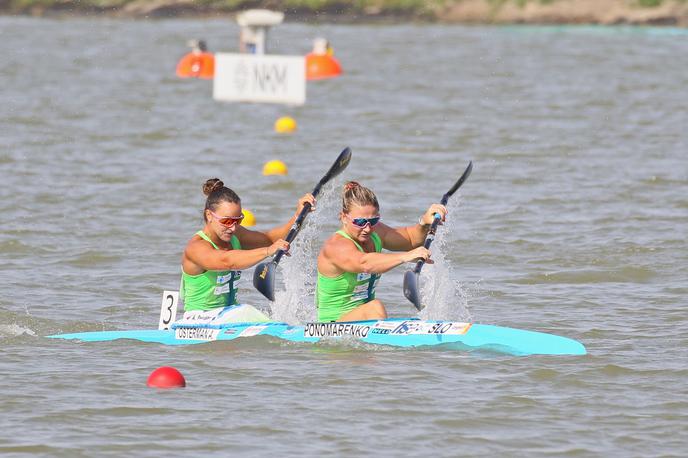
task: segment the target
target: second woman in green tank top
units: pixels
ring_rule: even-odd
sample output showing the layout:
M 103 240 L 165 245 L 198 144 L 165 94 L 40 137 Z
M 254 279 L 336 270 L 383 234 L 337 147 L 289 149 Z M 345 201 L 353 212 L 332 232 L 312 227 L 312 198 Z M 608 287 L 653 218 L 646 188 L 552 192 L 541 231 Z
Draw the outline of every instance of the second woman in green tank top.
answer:
M 204 227 L 193 236 L 187 244 L 182 257 L 182 278 L 180 290 L 180 296 L 184 303 L 184 312 L 210 310 L 237 304 L 237 289 L 236 284 L 241 275 L 241 270 L 254 266 L 279 250 L 288 250 L 289 244 L 284 240 L 306 202 L 311 203 L 311 208 L 315 209 L 315 198 L 310 194 L 304 195 L 298 202 L 296 212 L 287 223 L 265 232 L 250 230 L 240 225 L 243 218 L 241 200 L 235 192 L 228 188 L 217 177 L 206 181 L 202 189 L 207 198 L 204 210 Z
M 381 274 L 403 263 L 423 259 L 429 261 L 430 252 L 422 245 L 436 213 L 444 220 L 447 212 L 445 206 L 438 204 L 432 204 L 415 225 L 393 229 L 380 221 L 380 209 L 375 193 L 355 182 L 349 182 L 344 186 L 342 209 L 340 214 L 341 228 L 326 241 L 319 254 L 317 264 L 318 272 L 316 298 L 319 321 L 350 321 L 383 319 L 387 317 L 385 306 L 375 295 L 375 288 Z M 395 253 L 381 253 L 383 248 Z

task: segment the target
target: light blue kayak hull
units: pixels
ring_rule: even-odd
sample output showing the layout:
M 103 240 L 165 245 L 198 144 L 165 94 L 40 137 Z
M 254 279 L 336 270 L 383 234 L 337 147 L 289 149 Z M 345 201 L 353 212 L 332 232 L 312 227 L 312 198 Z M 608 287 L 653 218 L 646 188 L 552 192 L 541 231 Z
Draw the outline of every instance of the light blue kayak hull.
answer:
M 345 323 L 309 323 L 305 325 L 293 326 L 283 323 L 238 323 L 218 325 L 187 325 L 174 327 L 170 330 L 139 330 L 90 332 L 53 335 L 48 338 L 74 339 L 86 342 L 99 342 L 126 339 L 170 345 L 184 345 L 233 340 L 241 337 L 270 336 L 294 342 L 315 343 L 322 339 L 356 339 L 369 344 L 402 347 L 428 347 L 437 346 L 468 351 L 475 350 L 484 350 L 515 355 L 586 355 L 586 348 L 576 340 L 551 334 L 490 325 L 461 323 L 441 321 L 422 321 L 415 318 Z

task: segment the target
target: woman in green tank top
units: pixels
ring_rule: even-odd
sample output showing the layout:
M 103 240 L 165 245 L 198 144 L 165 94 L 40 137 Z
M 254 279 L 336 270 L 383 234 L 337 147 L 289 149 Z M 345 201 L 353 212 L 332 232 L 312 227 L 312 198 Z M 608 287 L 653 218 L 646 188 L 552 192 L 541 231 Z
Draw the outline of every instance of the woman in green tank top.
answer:
M 351 321 L 385 319 L 387 314 L 384 304 L 375 297 L 375 288 L 380 275 L 404 263 L 423 259 L 430 262 L 430 251 L 422 246 L 435 214 L 439 214 L 444 222 L 447 211 L 443 205 L 432 204 L 415 225 L 401 228 L 393 228 L 381 222 L 378 202 L 375 193 L 355 182 L 349 182 L 344 186 L 342 210 L 340 214 L 341 228 L 326 241 L 318 256 L 317 264 L 318 272 L 316 298 L 319 321 Z M 396 253 L 381 253 L 383 248 Z
M 315 198 L 310 194 L 304 195 L 298 202 L 296 213 L 287 223 L 265 232 L 253 231 L 239 225 L 243 219 L 241 200 L 235 192 L 225 186 L 221 180 L 214 178 L 206 181 L 202 189 L 207 198 L 204 210 L 205 226 L 192 237 L 185 248 L 182 258 L 182 277 L 180 289 L 180 296 L 184 302 L 184 311 L 196 311 L 211 310 L 237 303 L 237 282 L 241 276 L 241 270 L 254 266 L 279 250 L 288 250 L 289 245 L 284 239 L 306 202 L 311 203 L 311 209 L 315 209 Z

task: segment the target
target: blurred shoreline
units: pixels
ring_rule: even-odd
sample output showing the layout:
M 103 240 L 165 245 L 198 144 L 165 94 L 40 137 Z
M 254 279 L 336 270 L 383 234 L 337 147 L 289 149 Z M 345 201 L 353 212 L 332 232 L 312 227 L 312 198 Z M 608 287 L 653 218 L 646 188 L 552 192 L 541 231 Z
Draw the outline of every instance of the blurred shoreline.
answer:
M 602 24 L 659 25 L 688 27 L 688 0 L 429 0 L 361 0 L 357 1 L 325 0 L 260 1 L 228 0 L 0 0 L 0 14 L 12 14 L 36 16 L 107 16 L 145 19 L 150 18 L 193 17 L 226 17 L 249 8 L 267 8 L 286 12 L 286 21 L 299 22 L 329 22 L 352 23 L 383 22 L 433 22 L 463 24 Z

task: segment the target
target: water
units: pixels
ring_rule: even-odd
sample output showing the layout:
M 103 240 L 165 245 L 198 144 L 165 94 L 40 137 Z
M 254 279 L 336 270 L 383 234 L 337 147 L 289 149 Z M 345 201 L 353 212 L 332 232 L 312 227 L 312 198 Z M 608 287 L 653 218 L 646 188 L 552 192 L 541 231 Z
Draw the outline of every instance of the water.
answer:
M 359 454 L 465 456 L 682 456 L 688 448 L 687 326 L 688 228 L 687 43 L 679 29 L 556 27 L 465 27 L 434 25 L 282 25 L 270 35 L 275 53 L 305 54 L 315 36 L 328 36 L 347 74 L 340 79 L 308 85 L 308 104 L 300 108 L 215 103 L 209 82 L 176 80 L 173 69 L 189 37 L 205 37 L 212 50 L 235 50 L 238 32 L 229 20 L 125 21 L 93 18 L 52 20 L 0 17 L 0 182 L 0 241 L 2 292 L 0 299 L 0 452 L 5 456 L 55 456 L 280 455 Z M 263 229 L 282 223 L 293 214 L 298 197 L 313 187 L 343 147 L 351 146 L 355 157 L 341 180 L 354 178 L 377 191 L 385 220 L 392 225 L 413 223 L 429 204 L 439 200 L 472 158 L 474 173 L 450 203 L 450 221 L 434 246 L 438 264 L 427 271 L 440 303 L 426 313 L 470 317 L 473 321 L 555 333 L 582 341 L 590 353 L 583 357 L 525 357 L 440 350 L 401 350 L 352 344 L 295 345 L 261 338 L 180 348 L 124 341 L 96 344 L 48 340 L 42 336 L 64 332 L 155 327 L 162 290 L 178 288 L 181 248 L 201 224 L 202 182 L 216 175 L 236 189 Z M 336 227 L 337 197 L 332 193 L 300 234 L 302 251 L 285 261 L 279 277 L 289 286 L 277 313 L 302 320 L 313 288 L 304 273 L 320 244 Z M 401 291 L 403 268 L 384 275 L 378 291 L 394 317 L 414 313 Z M 187 389 L 159 393 L 144 386 L 149 372 L 161 365 L 174 365 L 187 376 Z M 273 121 L 285 113 L 298 119 L 299 132 L 286 138 L 272 132 Z M 279 158 L 289 165 L 288 177 L 261 177 L 262 163 Z M 242 299 L 264 308 L 269 304 L 247 284 Z

